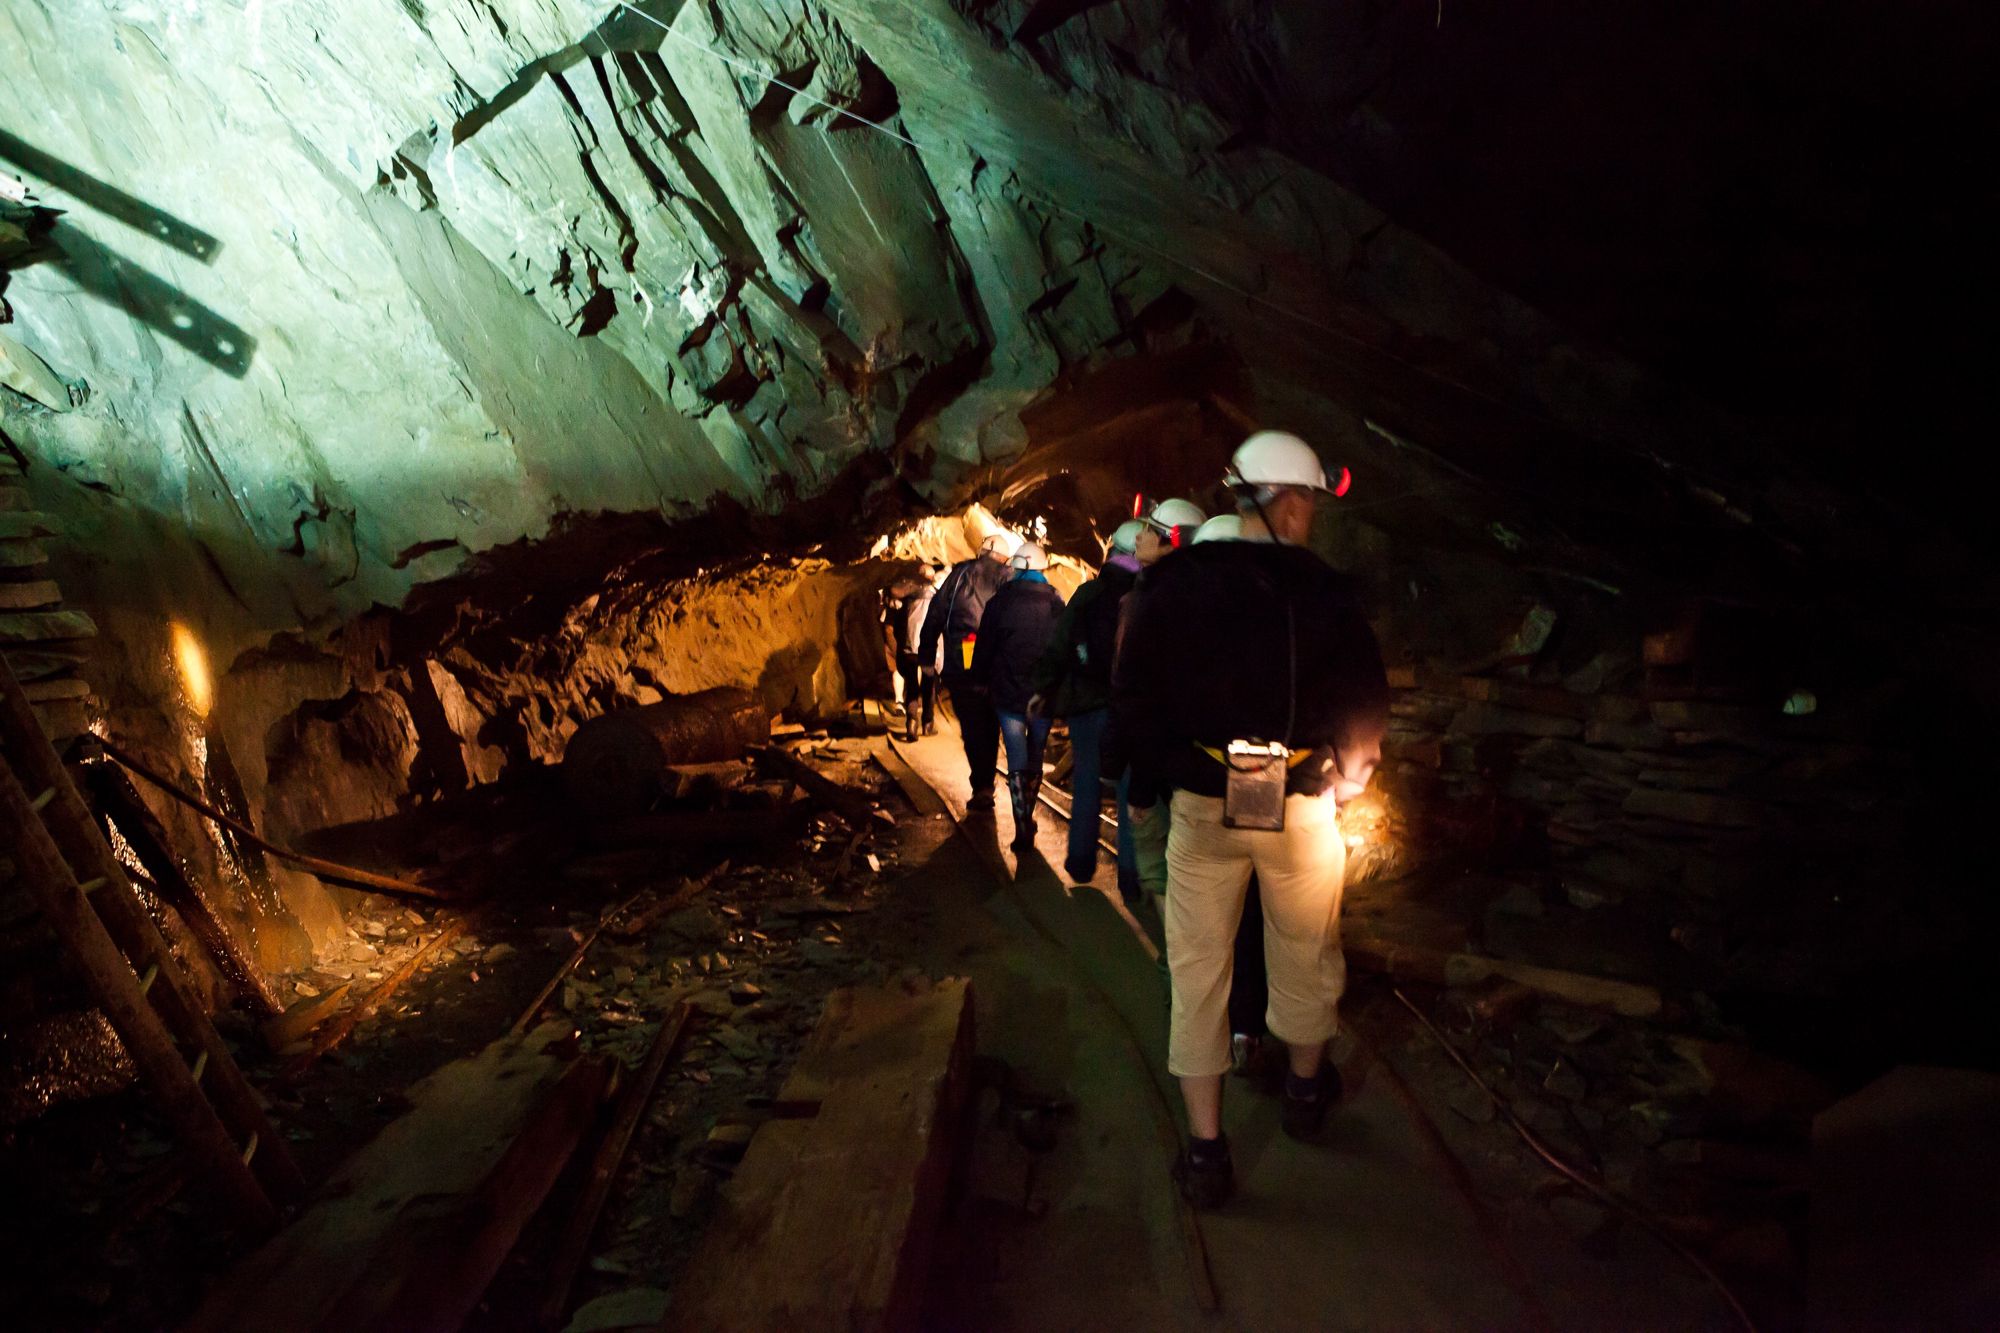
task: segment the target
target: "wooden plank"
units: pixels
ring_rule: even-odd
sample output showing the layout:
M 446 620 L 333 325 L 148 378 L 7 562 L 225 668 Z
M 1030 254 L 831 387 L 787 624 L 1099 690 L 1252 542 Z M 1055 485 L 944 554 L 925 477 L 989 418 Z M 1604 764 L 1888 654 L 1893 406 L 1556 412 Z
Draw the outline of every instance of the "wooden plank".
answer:
M 17 680 L 24 684 L 73 673 L 88 662 L 88 654 L 80 648 L 74 651 L 47 645 L 39 645 L 31 649 L 6 648 L 0 655 L 12 669 Z
M 116 1031 L 151 1092 L 151 1102 L 173 1126 L 185 1149 L 202 1162 L 208 1181 L 230 1199 L 247 1225 L 264 1228 L 277 1222 L 278 1212 L 258 1181 L 238 1155 L 241 1150 L 216 1117 L 136 973 L 135 964 L 157 966 L 158 990 L 165 996 L 176 995 L 177 968 L 156 934 L 148 950 L 123 951 L 80 888 L 76 877 L 14 769 L 14 735 L 8 735 L 9 762 L 0 764 L 0 829 L 20 866 L 19 882 L 30 892 L 42 917 L 60 938 L 66 958 Z M 107 903 L 130 891 L 109 883 L 98 886 L 97 897 Z M 9 733 L 19 730 L 16 719 L 6 718 Z M 0 682 L 11 684 L 11 678 L 0 672 Z
M 340 1167 L 308 1210 L 228 1275 L 186 1327 L 194 1333 L 307 1333 L 370 1329 L 454 1330 L 465 1320 L 574 1148 L 601 1101 L 609 1066 L 573 1057 L 568 1023 L 551 1023 L 523 1037 L 502 1038 L 471 1057 L 448 1064 L 407 1089 L 412 1108 Z
M 267 1049 L 282 1054 L 287 1048 L 311 1035 L 314 1030 L 341 1009 L 354 988 L 352 982 L 341 985 L 330 992 L 298 1000 L 277 1017 L 263 1024 L 260 1031 Z
M 876 824 L 893 824 L 893 820 L 877 808 L 868 795 L 839 784 L 788 752 L 770 747 L 753 747 L 747 752 L 759 769 L 795 783 L 817 802 L 858 831 Z
M 946 1029 L 956 1020 L 947 1005 L 924 1001 L 918 1004 L 901 991 L 883 988 L 845 988 L 829 994 L 820 1019 L 778 1095 L 776 1105 L 780 1114 L 814 1116 L 833 1090 L 874 1066 L 903 1068 L 924 1060 L 926 1049 L 949 1045 L 952 1033 Z
M 1357 969 L 1444 986 L 1470 986 L 1497 977 L 1566 1002 L 1638 1018 L 1661 1018 L 1668 1010 L 1660 991 L 1650 986 L 1602 978 L 1531 964 L 1380 940 L 1352 928 L 1342 930 L 1342 948 L 1348 964 Z
M 970 984 L 959 978 L 931 985 L 835 992 L 790 1091 L 788 1106 L 813 1113 L 769 1122 L 759 1130 L 675 1296 L 674 1327 L 696 1333 L 725 1330 L 760 1333 L 803 1328 L 837 1328 L 858 1333 L 915 1329 L 944 1195 L 955 1132 L 968 1090 L 972 1040 Z
M 0 613 L 0 644 L 21 644 L 83 640 L 95 637 L 98 631 L 91 618 L 84 612 L 72 610 Z
M 894 741 L 886 737 L 871 745 L 872 758 L 889 774 L 920 814 L 925 816 L 950 815 L 950 807 L 944 800 L 912 767 L 898 749 Z
M 0 610 L 37 610 L 60 605 L 62 598 L 59 586 L 54 580 L 33 580 L 20 582 L 0 582 Z
M 729 871 L 731 863 L 725 860 L 698 876 L 685 879 L 676 887 L 663 893 L 644 909 L 612 919 L 604 928 L 616 938 L 632 939 L 644 936 L 665 916 L 677 910 Z
M 34 714 L 45 735 L 53 742 L 59 742 L 85 733 L 89 728 L 89 710 L 83 701 L 71 699 L 32 704 Z
M 48 554 L 46 549 L 39 540 L 0 541 L 0 568 L 15 568 L 41 565 L 47 562 Z
M 23 685 L 22 689 L 31 703 L 40 704 L 69 700 L 84 700 L 90 697 L 89 683 L 77 677 L 60 677 L 34 681 Z
M 285 1010 L 272 984 L 180 858 L 173 854 L 168 833 L 149 807 L 145 805 L 122 770 L 112 763 L 101 761 L 82 765 L 77 770 L 92 796 L 99 813 L 116 827 L 153 881 L 160 896 L 184 920 L 223 974 L 264 1018 L 273 1018 Z
M 618 1094 L 611 1122 L 594 1154 L 581 1196 L 570 1215 L 550 1263 L 537 1316 L 537 1327 L 547 1330 L 559 1329 L 569 1305 L 571 1293 L 638 1125 L 662 1073 L 677 1046 L 691 1014 L 691 1006 L 683 999 L 665 1016 L 643 1063 Z
M 198 1090 L 233 1133 L 238 1151 L 255 1139 L 257 1146 L 250 1165 L 269 1195 L 288 1202 L 302 1192 L 304 1182 L 286 1144 L 271 1125 L 260 1100 L 209 1021 L 205 1009 L 169 955 L 165 944 L 51 744 L 37 732 L 31 708 L 10 670 L 0 668 L 0 743 L 11 765 L 38 791 L 54 792 L 40 819 L 60 850 L 60 857 L 79 879 L 104 881 L 86 904 L 79 896 L 76 906 L 107 932 L 124 958 L 143 965 L 162 961 L 149 994 L 150 1008 L 178 1042 L 185 1060 L 205 1059 L 206 1073 Z
M 0 540 L 14 540 L 54 536 L 56 531 L 49 523 L 46 515 L 38 512 L 0 509 Z

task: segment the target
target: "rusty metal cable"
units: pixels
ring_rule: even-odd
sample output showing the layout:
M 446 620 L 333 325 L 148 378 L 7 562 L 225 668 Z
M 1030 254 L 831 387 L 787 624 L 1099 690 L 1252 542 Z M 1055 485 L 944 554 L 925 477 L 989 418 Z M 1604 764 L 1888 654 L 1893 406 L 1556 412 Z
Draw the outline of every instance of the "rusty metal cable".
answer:
M 1347 1029 L 1355 1039 L 1358 1057 L 1381 1072 L 1392 1094 L 1422 1138 L 1433 1161 L 1470 1214 L 1505 1283 L 1522 1303 L 1529 1325 L 1537 1333 L 1554 1333 L 1555 1325 L 1528 1272 L 1480 1194 L 1464 1161 L 1454 1152 L 1433 1119 L 1404 1078 L 1373 1041 L 1362 1034 L 1359 1023 L 1349 1021 Z
M 1747 1333 L 1758 1333 L 1758 1326 L 1729 1285 L 1710 1264 L 1640 1205 L 1626 1200 L 1569 1163 L 1544 1144 L 1515 1114 L 1510 1104 L 1489 1085 L 1427 1015 L 1398 988 L 1391 988 L 1391 993 L 1411 1013 L 1488 1100 L 1524 1143 L 1551 1168 L 1618 1213 L 1630 1218 L 1698 1272 L 1723 1297 Z
M 100 736 L 91 737 L 114 762 L 182 804 L 271 855 L 326 879 L 371 892 L 445 902 L 456 901 L 456 896 L 413 881 L 372 872 L 292 851 L 268 840 L 208 802 L 155 771 L 111 741 Z

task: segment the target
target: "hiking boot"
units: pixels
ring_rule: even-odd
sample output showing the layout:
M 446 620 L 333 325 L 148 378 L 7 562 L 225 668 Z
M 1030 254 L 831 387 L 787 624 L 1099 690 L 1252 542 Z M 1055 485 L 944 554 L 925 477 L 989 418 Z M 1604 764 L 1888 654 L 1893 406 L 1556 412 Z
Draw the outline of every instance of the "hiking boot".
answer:
M 1281 1104 L 1281 1127 L 1286 1135 L 1296 1140 L 1309 1142 L 1318 1139 L 1328 1109 L 1338 1100 L 1343 1089 L 1343 1081 L 1337 1067 L 1327 1062 L 1313 1079 L 1301 1079 L 1287 1070 Z
M 1231 1197 L 1234 1188 L 1233 1167 L 1226 1136 L 1210 1141 L 1190 1140 L 1178 1156 L 1172 1173 L 1183 1197 L 1195 1208 L 1205 1210 L 1217 1209 Z
M 1010 776 L 1009 785 L 1013 803 L 1015 834 L 1012 845 L 1017 851 L 1034 846 L 1036 833 L 1037 794 L 1041 785 L 1039 776 L 1023 775 Z
M 995 807 L 995 799 L 992 787 L 972 791 L 967 802 L 967 812 L 992 812 Z
M 1008 783 L 1012 807 L 1014 834 L 1011 845 L 1017 851 L 1033 846 L 1035 839 L 1034 806 L 1026 794 L 1027 784 L 1017 775 L 1010 775 Z

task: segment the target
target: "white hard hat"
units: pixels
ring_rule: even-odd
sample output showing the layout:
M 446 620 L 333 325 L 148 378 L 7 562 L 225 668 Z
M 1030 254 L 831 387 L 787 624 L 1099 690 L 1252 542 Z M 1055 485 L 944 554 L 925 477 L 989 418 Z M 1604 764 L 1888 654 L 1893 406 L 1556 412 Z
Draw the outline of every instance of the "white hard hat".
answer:
M 1022 542 L 1020 537 L 1011 531 L 1004 529 L 997 529 L 982 540 L 980 548 L 981 554 L 997 554 L 1004 558 L 1011 558 Z
M 1030 541 L 1021 543 L 1013 554 L 1009 562 L 1014 569 L 1036 571 L 1047 570 L 1048 558 L 1045 550 L 1038 544 Z
M 1297 435 L 1279 431 L 1261 431 L 1250 436 L 1234 451 L 1224 482 L 1233 487 L 1297 487 L 1340 495 L 1345 493 L 1349 479 L 1347 471 L 1342 469 L 1339 485 L 1329 485 L 1325 470 L 1315 450 Z
M 1209 519 L 1195 532 L 1192 540 L 1195 545 L 1213 541 L 1240 540 L 1242 533 L 1242 518 L 1236 514 L 1222 514 Z
M 1186 536 L 1192 536 L 1192 531 L 1206 520 L 1207 515 L 1200 507 L 1185 499 L 1171 498 L 1157 503 L 1144 519 L 1145 524 L 1172 539 L 1176 529 L 1184 530 Z
M 1137 518 L 1121 523 L 1112 535 L 1110 545 L 1113 550 L 1129 554 L 1135 550 L 1139 534 L 1145 529 L 1145 523 Z

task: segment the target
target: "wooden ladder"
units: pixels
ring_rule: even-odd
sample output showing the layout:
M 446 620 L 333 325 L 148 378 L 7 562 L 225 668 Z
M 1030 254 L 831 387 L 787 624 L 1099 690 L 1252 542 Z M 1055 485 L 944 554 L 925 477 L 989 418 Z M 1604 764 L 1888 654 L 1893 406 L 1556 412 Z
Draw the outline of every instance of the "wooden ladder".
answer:
M 47 737 L 10 665 L 0 658 L 0 839 L 11 843 L 19 877 L 119 1037 L 176 1133 L 250 1228 L 269 1229 L 278 1224 L 280 1207 L 303 1194 L 304 1180 L 253 1091 L 206 1016 Z

